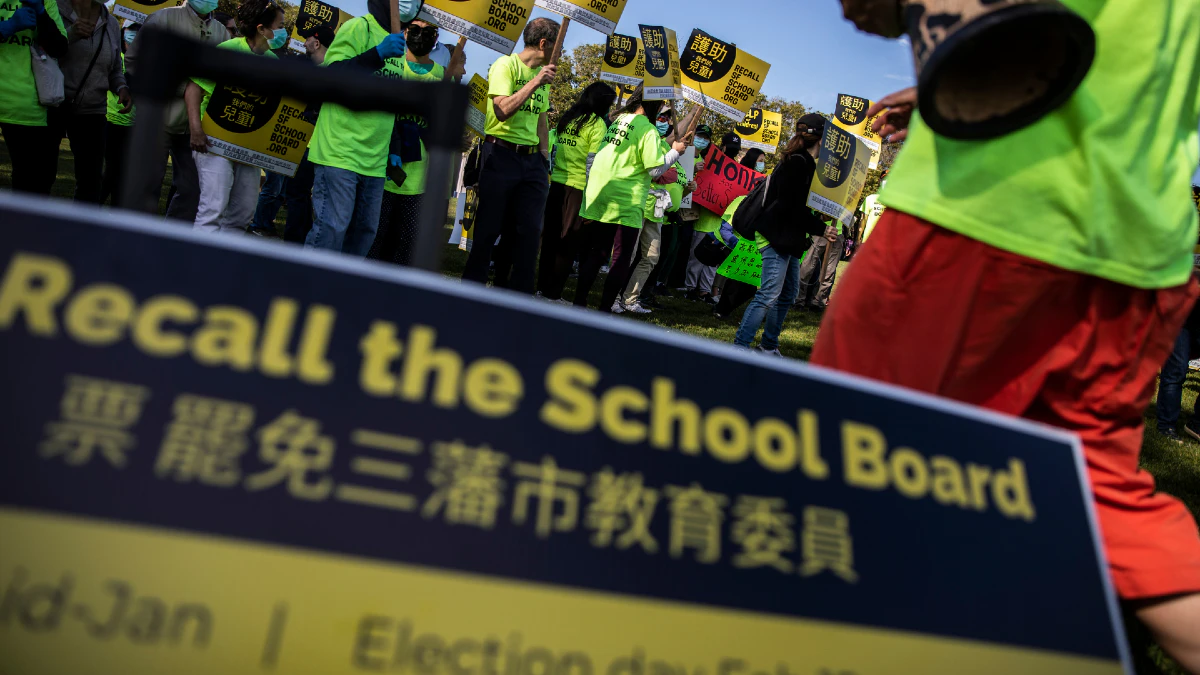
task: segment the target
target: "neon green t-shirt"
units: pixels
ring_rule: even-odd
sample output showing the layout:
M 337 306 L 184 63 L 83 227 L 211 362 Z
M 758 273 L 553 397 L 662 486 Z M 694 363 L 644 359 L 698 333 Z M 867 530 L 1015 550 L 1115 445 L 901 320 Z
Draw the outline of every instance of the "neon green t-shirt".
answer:
M 30 47 L 35 41 L 36 29 L 26 29 L 15 34 L 5 41 L 0 41 L 0 82 L 0 123 L 15 124 L 29 126 L 47 126 L 46 108 L 40 105 L 32 72 Z M 0 0 L 0 22 L 9 19 L 21 6 L 19 0 Z M 66 34 L 55 0 L 43 0 L 44 7 L 62 34 Z
M 106 118 L 109 123 L 119 126 L 127 127 L 132 125 L 136 111 L 135 107 L 127 114 L 122 114 L 120 111 L 122 107 L 118 98 L 112 91 L 107 92 L 107 113 Z M 124 73 L 124 54 L 121 54 L 122 69 Z
M 485 128 L 485 134 L 519 145 L 536 145 L 540 143 L 538 132 L 538 121 L 541 115 L 549 110 L 549 85 L 538 88 L 513 116 L 503 123 L 495 117 L 493 98 L 497 96 L 508 97 L 519 91 L 539 73 L 541 68 L 533 69 L 525 65 L 515 53 L 498 59 L 490 68 L 488 80 L 489 86 L 487 116 Z
M 418 162 L 410 162 L 403 165 L 406 176 L 403 186 L 397 186 L 390 178 L 385 181 L 385 190 L 394 194 L 407 195 L 419 195 L 424 193 L 427 157 L 423 140 L 421 146 L 422 159 Z M 440 81 L 444 78 L 445 70 L 440 64 L 432 64 L 432 68 L 423 72 L 419 72 L 430 66 L 411 63 L 404 59 L 404 75 L 403 79 L 413 81 Z M 422 117 L 415 115 L 403 115 L 397 118 L 401 121 L 411 120 L 416 122 L 423 128 L 428 128 L 427 122 Z
M 864 228 L 861 237 L 862 242 L 865 243 L 873 230 L 883 215 L 885 208 L 880 202 L 878 194 L 874 194 L 867 197 L 864 201 L 862 208 L 864 215 Z
M 647 195 L 652 181 L 649 171 L 665 164 L 666 159 L 661 138 L 656 128 L 644 115 L 628 113 L 619 117 L 608 129 L 601 148 L 594 159 L 590 180 L 587 185 L 580 215 L 585 219 L 637 228 L 642 228 Z
M 1192 271 L 1192 250 L 1197 240 L 1197 212 L 1189 199 L 1190 181 L 1198 161 L 1197 121 L 1200 111 L 1200 0 L 1153 2 L 1142 0 L 1063 0 L 1093 25 L 1097 36 L 1096 59 L 1088 76 L 1069 102 L 1031 126 L 991 141 L 956 141 L 936 136 L 917 116 L 880 200 L 887 205 L 989 245 L 1066 269 L 1139 288 L 1164 288 L 1185 284 Z
M 386 177 L 387 158 L 395 116 L 386 112 L 374 111 L 356 112 L 332 103 L 326 103 L 322 107 L 309 149 L 309 160 L 316 164 L 338 168 L 371 177 Z M 328 50 L 323 66 L 353 58 L 379 45 L 389 34 L 370 14 L 347 21 L 338 31 L 334 41 Z M 404 58 L 386 59 L 384 68 L 375 72 L 376 76 L 392 79 L 404 79 Z
M 674 182 L 664 185 L 655 184 L 652 182 L 651 189 L 665 189 L 671 199 L 671 205 L 664 213 L 663 217 L 655 217 L 655 207 L 657 199 L 651 192 L 647 196 L 645 211 L 645 221 L 661 224 L 665 222 L 666 218 L 665 214 L 679 211 L 682 202 L 683 192 L 688 182 L 685 168 L 678 162 L 672 166 L 677 172 L 677 178 Z M 671 151 L 671 146 L 660 139 L 663 149 L 664 156 Z
M 215 87 L 215 82 L 211 80 L 202 78 L 192 78 L 192 81 L 205 92 L 200 109 L 201 119 L 205 116 L 210 99 Z M 243 37 L 239 37 L 220 43 L 217 48 L 243 53 L 253 54 L 254 53 L 247 40 Z M 275 54 L 268 50 L 261 56 L 267 56 L 271 58 L 278 58 Z
M 607 129 L 605 121 L 597 116 L 581 126 L 578 134 L 572 134 L 565 131 L 557 136 L 555 143 L 555 161 L 551 181 L 581 190 L 587 185 L 587 174 L 586 167 L 588 154 L 597 153 L 602 146 Z

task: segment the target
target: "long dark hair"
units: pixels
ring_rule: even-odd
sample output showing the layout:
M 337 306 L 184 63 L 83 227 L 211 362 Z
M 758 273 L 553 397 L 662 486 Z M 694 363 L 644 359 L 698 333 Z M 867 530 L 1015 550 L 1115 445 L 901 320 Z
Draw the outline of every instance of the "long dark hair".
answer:
M 238 8 L 237 17 L 237 23 L 242 34 L 249 42 L 256 37 L 258 26 L 269 26 L 274 23 L 277 16 L 283 15 L 283 10 L 272 0 L 247 0 Z
M 561 117 L 557 126 L 557 134 L 578 135 L 585 124 L 590 123 L 593 118 L 603 119 L 607 126 L 607 115 L 617 96 L 616 91 L 609 85 L 603 82 L 595 82 L 584 89 L 574 105 Z
M 632 95 L 629 101 L 623 109 L 621 114 L 635 114 L 638 108 L 643 108 L 645 116 L 653 122 L 657 117 L 665 102 L 656 100 L 644 101 L 644 85 L 639 85 Z
M 742 159 L 739 163 L 743 166 L 752 169 L 756 169 L 757 160 L 765 155 L 764 151 L 757 148 L 753 148 L 748 150 Z

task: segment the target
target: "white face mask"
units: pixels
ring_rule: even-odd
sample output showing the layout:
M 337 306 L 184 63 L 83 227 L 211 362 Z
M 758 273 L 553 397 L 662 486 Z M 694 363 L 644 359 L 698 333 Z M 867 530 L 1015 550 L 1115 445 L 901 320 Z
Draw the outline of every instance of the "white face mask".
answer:
M 756 168 L 757 172 L 761 173 L 765 173 L 766 166 L 765 162 L 760 160 L 756 164 Z

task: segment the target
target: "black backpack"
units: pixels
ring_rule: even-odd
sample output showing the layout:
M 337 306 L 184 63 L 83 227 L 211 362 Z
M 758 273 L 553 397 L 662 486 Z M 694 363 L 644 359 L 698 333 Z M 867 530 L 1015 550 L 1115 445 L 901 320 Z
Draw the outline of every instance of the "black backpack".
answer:
M 766 179 L 762 181 L 751 190 L 734 214 L 731 224 L 735 232 L 741 237 L 745 239 L 753 240 L 757 234 L 756 224 L 767 207 L 767 198 L 772 176 L 769 175 Z

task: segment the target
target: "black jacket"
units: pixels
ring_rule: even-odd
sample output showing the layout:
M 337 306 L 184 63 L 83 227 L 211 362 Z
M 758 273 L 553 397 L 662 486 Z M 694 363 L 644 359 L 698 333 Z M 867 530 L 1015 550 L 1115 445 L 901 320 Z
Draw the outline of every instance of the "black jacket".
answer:
M 766 208 L 754 225 L 755 229 L 781 254 L 800 257 L 810 246 L 810 236 L 824 235 L 826 224 L 806 205 L 817 162 L 806 152 L 801 151 L 788 157 L 774 169 L 766 196 Z

